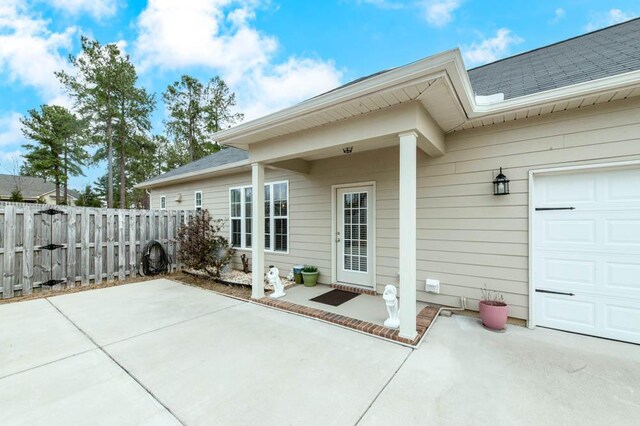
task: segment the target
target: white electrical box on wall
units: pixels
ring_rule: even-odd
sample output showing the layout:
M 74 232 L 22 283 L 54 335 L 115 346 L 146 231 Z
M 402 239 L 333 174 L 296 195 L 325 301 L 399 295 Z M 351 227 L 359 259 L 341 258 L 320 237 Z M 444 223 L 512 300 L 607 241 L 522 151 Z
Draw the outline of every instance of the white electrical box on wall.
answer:
M 431 279 L 426 279 L 426 291 L 432 293 L 440 293 L 440 282 L 439 280 Z

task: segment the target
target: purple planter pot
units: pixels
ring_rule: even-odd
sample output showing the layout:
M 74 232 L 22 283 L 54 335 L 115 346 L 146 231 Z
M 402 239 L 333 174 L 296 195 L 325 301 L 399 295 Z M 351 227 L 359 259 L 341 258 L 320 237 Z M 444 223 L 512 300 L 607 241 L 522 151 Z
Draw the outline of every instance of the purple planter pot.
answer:
M 491 329 L 498 330 L 504 329 L 508 316 L 508 307 L 505 303 L 497 304 L 488 303 L 484 301 L 480 301 L 479 306 L 479 312 L 483 325 Z

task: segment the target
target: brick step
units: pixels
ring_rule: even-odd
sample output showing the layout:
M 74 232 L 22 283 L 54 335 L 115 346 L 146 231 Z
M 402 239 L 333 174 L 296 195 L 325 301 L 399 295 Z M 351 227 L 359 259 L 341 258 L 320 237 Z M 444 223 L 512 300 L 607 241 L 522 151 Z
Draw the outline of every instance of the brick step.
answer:
M 348 285 L 335 283 L 330 285 L 331 289 L 332 288 L 341 290 L 360 294 L 373 295 L 377 295 L 377 293 L 374 289 L 368 288 L 364 288 Z

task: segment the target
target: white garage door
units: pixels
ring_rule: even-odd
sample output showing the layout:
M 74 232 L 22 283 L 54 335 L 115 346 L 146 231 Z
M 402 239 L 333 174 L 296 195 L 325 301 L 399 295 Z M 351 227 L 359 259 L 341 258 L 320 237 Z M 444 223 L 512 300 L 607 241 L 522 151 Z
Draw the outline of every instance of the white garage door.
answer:
M 589 172 L 569 173 L 537 176 L 534 181 L 534 287 L 536 291 L 534 298 L 535 320 L 537 325 L 636 343 L 640 343 L 640 167 L 614 170 L 598 169 Z

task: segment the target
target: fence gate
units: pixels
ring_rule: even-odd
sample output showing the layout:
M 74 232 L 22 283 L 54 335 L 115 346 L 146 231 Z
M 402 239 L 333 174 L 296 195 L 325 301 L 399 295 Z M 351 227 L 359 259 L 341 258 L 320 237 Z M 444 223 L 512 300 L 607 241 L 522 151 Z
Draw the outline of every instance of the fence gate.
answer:
M 138 275 L 140 270 L 141 252 L 147 242 L 158 239 L 171 259 L 170 272 L 179 268 L 176 256 L 178 245 L 176 239 L 177 229 L 194 215 L 194 211 L 144 210 L 126 210 L 99 208 L 38 205 L 34 204 L 0 203 L 0 270 L 2 279 L 0 290 L 3 299 L 32 293 L 36 289 L 58 288 L 90 285 L 107 281 L 121 280 Z

